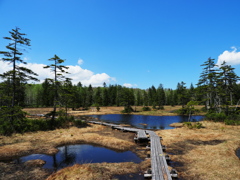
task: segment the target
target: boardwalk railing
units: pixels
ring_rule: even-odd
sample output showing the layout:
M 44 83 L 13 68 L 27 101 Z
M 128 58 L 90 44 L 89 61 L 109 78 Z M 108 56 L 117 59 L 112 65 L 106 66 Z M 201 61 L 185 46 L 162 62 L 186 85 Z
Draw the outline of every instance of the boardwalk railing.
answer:
M 169 171 L 165 155 L 164 155 L 162 146 L 160 142 L 161 138 L 153 131 L 134 128 L 124 127 L 119 125 L 94 121 L 88 121 L 91 123 L 99 124 L 101 125 L 110 126 L 114 129 L 122 130 L 123 131 L 134 132 L 137 134 L 134 138 L 135 141 L 141 141 L 150 140 L 151 160 L 151 170 L 148 171 L 144 176 L 148 178 L 150 177 L 154 180 L 172 180 L 172 177 L 176 177 L 177 175 L 176 170 L 171 173 Z M 147 136 L 149 134 L 150 138 Z

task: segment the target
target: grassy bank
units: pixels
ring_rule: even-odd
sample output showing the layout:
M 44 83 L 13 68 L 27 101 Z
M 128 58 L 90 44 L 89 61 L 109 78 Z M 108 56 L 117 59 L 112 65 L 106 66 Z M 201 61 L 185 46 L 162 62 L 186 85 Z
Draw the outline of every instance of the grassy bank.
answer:
M 136 146 L 133 140 L 134 134 L 132 133 L 126 133 L 106 127 L 92 124 L 91 126 L 84 128 L 80 128 L 72 127 L 68 129 L 59 129 L 51 131 L 42 131 L 31 133 L 19 134 L 15 134 L 10 137 L 8 136 L 0 136 L 0 160 L 9 160 L 18 157 L 33 154 L 47 154 L 51 155 L 57 153 L 57 147 L 68 144 L 90 144 L 103 146 L 113 150 L 122 151 L 126 151 L 130 150 L 136 153 L 141 157 L 146 157 L 145 151 L 138 151 L 143 148 Z M 21 165 L 15 164 L 4 163 L 0 163 L 0 179 L 28 179 L 34 176 L 38 176 L 41 180 L 52 174 L 41 168 L 41 163 L 37 162 L 33 162 L 34 166 L 29 166 L 25 163 Z M 111 177 L 114 173 L 118 174 L 135 172 L 137 173 L 141 170 L 140 165 L 132 163 L 133 169 L 127 171 L 129 164 L 127 163 L 122 163 L 122 169 L 126 168 L 126 170 L 119 169 L 119 172 L 116 173 L 118 164 L 117 163 L 110 165 L 108 169 L 111 167 Z M 101 170 L 104 165 L 108 166 L 107 163 L 99 165 L 84 165 L 74 166 L 73 169 L 77 167 L 85 168 L 90 169 L 93 174 L 98 174 Z M 66 171 L 74 177 L 73 173 L 78 171 L 73 171 L 69 173 L 67 167 Z M 57 174 L 50 178 L 56 179 Z M 26 171 L 33 172 L 26 174 Z M 150 165 L 150 162 L 147 162 L 148 166 Z M 106 177 L 110 175 L 107 173 Z M 136 171 L 134 170 L 139 169 Z
M 88 115 L 92 115 L 111 114 L 121 114 L 121 110 L 122 112 L 124 109 L 124 107 L 120 106 L 122 107 L 100 107 L 100 109 L 98 112 L 95 107 L 93 107 L 88 110 L 74 110 L 74 111 L 71 109 L 68 110 L 68 113 L 75 116 Z M 148 111 L 144 111 L 142 110 L 143 106 L 132 106 L 133 110 L 137 112 L 133 112 L 130 114 L 141 115 L 147 115 L 166 116 L 171 116 L 178 115 L 175 111 L 181 108 L 183 106 L 164 106 L 164 109 L 162 110 L 153 110 L 151 106 L 150 109 L 152 110 Z M 26 108 L 23 110 L 27 112 L 30 114 L 46 114 L 52 111 L 52 108 Z M 195 106 L 196 109 L 200 109 L 204 106 L 202 106 L 198 105 L 200 106 Z
M 185 127 L 169 130 L 158 131 L 157 133 L 163 137 L 163 143 L 168 146 L 167 152 L 171 154 L 171 157 L 174 162 L 173 165 L 178 170 L 179 174 L 182 179 L 197 180 L 224 180 L 229 179 L 234 180 L 238 180 L 240 176 L 240 161 L 236 155 L 235 151 L 240 145 L 240 126 L 232 126 L 226 125 L 222 123 L 206 122 L 202 122 L 204 128 L 198 129 L 189 129 Z

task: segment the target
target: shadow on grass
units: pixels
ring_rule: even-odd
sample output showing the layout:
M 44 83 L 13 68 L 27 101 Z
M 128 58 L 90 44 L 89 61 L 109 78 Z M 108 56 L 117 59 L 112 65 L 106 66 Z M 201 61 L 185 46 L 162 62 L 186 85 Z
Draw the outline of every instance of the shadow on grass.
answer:
M 178 155 L 182 155 L 187 154 L 187 153 L 195 148 L 197 147 L 195 146 L 206 145 L 217 145 L 222 143 L 226 141 L 224 140 L 219 140 L 215 139 L 217 140 L 202 141 L 200 140 L 187 140 L 174 143 L 171 144 L 170 150 L 170 154 Z

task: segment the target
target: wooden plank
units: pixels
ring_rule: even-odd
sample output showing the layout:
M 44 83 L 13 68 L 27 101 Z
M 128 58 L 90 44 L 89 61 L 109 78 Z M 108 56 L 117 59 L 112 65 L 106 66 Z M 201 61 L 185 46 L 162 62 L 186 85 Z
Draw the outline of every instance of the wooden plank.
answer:
M 155 132 L 148 130 L 145 131 L 145 130 L 133 128 L 123 127 L 119 125 L 110 124 L 108 123 L 104 123 L 104 125 L 110 126 L 120 130 L 123 130 L 137 133 L 137 138 L 142 139 L 148 139 L 147 134 L 151 135 L 150 136 L 151 146 L 150 144 L 151 150 L 151 166 L 152 176 L 152 180 L 172 180 L 172 178 L 168 169 L 168 166 L 163 152 L 161 143 L 160 142 L 161 139 L 160 138 Z M 91 123 L 102 124 L 102 122 L 91 121 Z
M 148 138 L 145 132 L 145 130 L 138 130 L 137 135 L 137 137 L 138 139 L 147 140 Z
M 170 173 L 168 169 L 167 163 L 164 155 L 163 152 L 160 141 L 160 137 L 156 135 L 157 134 L 151 132 L 150 136 L 151 146 L 151 161 L 152 175 L 152 179 L 155 180 L 172 180 Z

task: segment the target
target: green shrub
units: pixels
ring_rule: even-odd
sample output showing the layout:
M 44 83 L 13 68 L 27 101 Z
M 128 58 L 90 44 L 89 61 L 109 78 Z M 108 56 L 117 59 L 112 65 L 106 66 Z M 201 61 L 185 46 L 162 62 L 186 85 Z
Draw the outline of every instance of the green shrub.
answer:
M 208 113 L 205 115 L 205 119 L 208 120 L 216 122 L 223 122 L 227 125 L 240 125 L 240 116 L 237 111 L 234 113 L 232 112 L 227 116 L 224 112 L 220 113 Z
M 25 131 L 32 131 L 30 132 L 37 131 L 44 131 L 49 130 L 51 126 L 50 125 L 50 120 L 40 119 L 27 119 L 27 129 L 26 127 Z
M 5 135 L 10 135 L 13 133 L 21 133 L 25 132 L 26 126 L 26 120 L 25 115 L 26 117 L 26 112 L 22 111 L 22 108 L 18 106 L 13 107 L 1 106 L 0 109 L 0 134 Z
M 150 111 L 152 109 L 150 107 L 146 106 L 145 105 L 142 109 L 142 111 Z
M 162 105 L 157 108 L 160 110 L 164 110 L 164 106 Z
M 187 115 L 188 113 L 188 112 L 187 108 L 181 108 L 177 110 L 176 109 L 176 113 L 180 115 Z
M 225 122 L 223 121 L 227 119 L 227 116 L 224 114 L 226 113 L 208 113 L 205 115 L 205 119 L 208 120 L 216 122 Z
M 85 121 L 81 120 L 75 120 L 74 123 L 75 126 L 78 127 L 83 127 L 87 126 L 87 123 Z
M 188 122 L 184 122 L 185 127 L 186 126 L 190 129 L 198 129 L 203 128 L 202 123 L 198 122 L 194 123 Z
M 134 111 L 132 107 L 129 105 L 127 106 L 125 106 L 123 111 L 120 112 L 124 113 L 130 113 Z
M 198 122 L 196 123 L 195 123 L 194 127 L 196 127 L 198 129 L 203 128 L 202 123 Z
M 227 125 L 235 125 L 235 121 L 233 120 L 226 120 L 228 119 L 224 120 L 224 123 Z
M 184 126 L 186 126 L 190 129 L 194 128 L 193 127 L 192 123 L 190 122 L 184 122 Z

